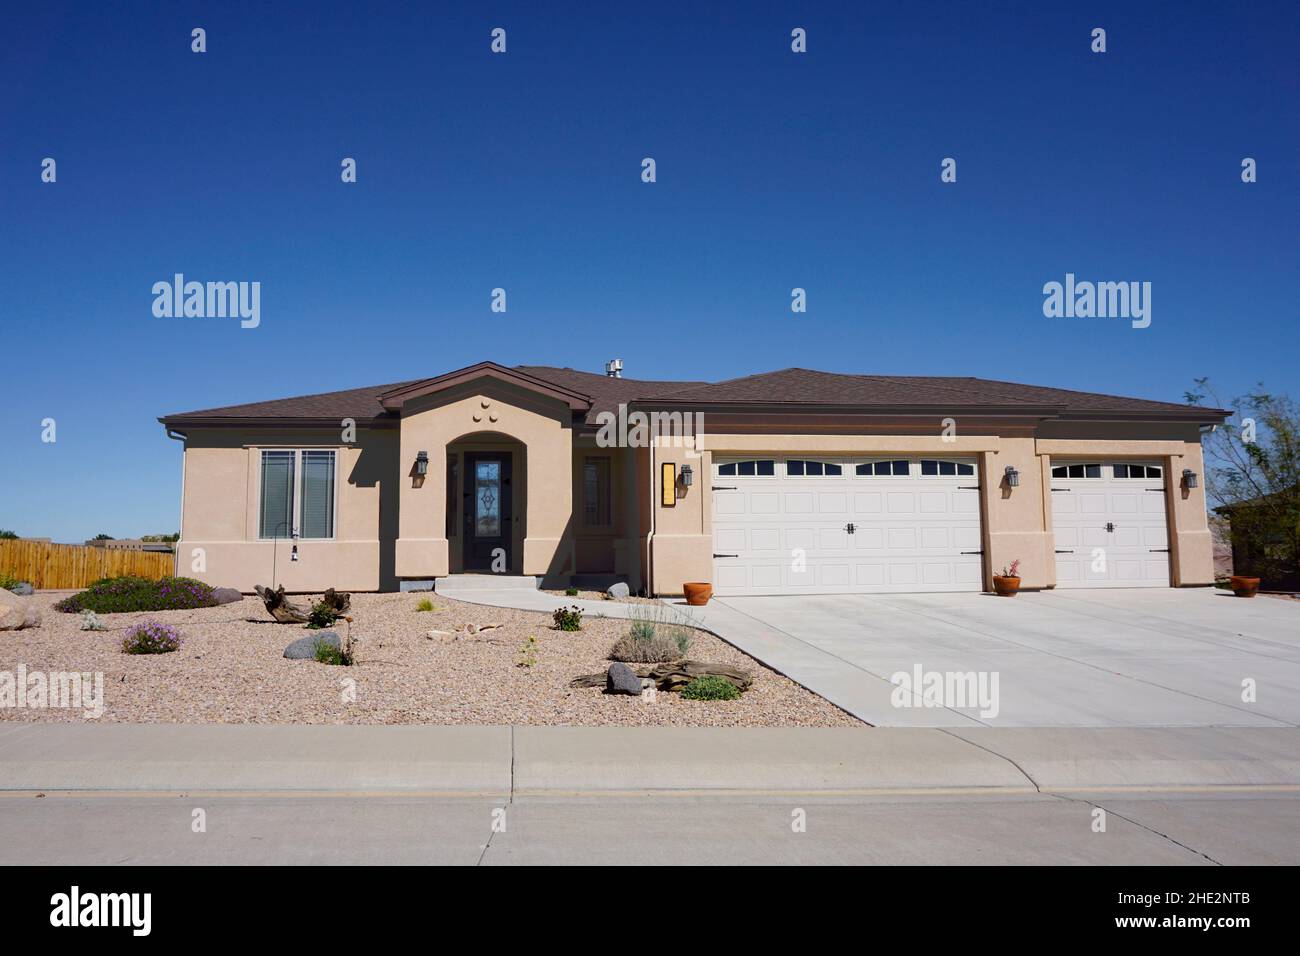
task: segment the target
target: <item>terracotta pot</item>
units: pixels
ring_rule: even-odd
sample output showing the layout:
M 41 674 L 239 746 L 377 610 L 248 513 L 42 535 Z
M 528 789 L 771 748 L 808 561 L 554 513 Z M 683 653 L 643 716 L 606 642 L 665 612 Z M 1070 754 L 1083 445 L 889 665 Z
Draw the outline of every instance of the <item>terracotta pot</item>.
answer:
M 684 592 L 687 604 L 693 606 L 702 606 L 707 604 L 712 594 L 712 586 L 708 583 L 687 583 L 683 585 Z
M 1017 577 L 1007 577 L 995 575 L 993 579 L 995 593 L 1001 596 L 1015 596 L 1018 592 L 1021 578 Z
M 1230 586 L 1236 596 L 1241 597 L 1254 597 L 1258 590 L 1260 582 L 1259 577 L 1233 576 L 1230 579 Z

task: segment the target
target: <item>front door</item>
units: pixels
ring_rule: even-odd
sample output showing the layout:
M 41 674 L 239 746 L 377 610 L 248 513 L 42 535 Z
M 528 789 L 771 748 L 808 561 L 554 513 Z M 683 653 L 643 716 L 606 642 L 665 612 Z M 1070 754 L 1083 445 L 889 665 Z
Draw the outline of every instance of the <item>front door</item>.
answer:
M 508 452 L 466 452 L 463 499 L 464 507 L 463 563 L 466 571 L 509 571 L 513 564 L 510 552 L 512 537 L 512 455 Z

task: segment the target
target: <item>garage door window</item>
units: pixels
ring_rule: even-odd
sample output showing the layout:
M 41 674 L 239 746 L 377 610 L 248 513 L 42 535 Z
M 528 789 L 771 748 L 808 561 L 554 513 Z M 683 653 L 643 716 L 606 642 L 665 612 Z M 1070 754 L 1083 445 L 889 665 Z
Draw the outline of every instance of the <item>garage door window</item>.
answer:
M 888 460 L 862 463 L 855 465 L 856 475 L 862 477 L 907 477 L 911 473 L 908 460 Z
M 1162 470 L 1161 466 L 1120 463 L 1113 465 L 1114 477 L 1120 479 L 1162 479 Z
M 1052 466 L 1052 478 L 1068 478 L 1072 479 L 1091 478 L 1102 478 L 1102 466 L 1096 462 L 1087 464 L 1075 464 Z
M 974 476 L 974 466 L 970 464 L 943 460 L 933 460 L 921 459 L 921 476 Z
M 837 477 L 842 476 L 842 466 L 838 463 L 799 459 L 787 459 L 786 464 L 786 472 L 787 476 L 806 477 Z
M 752 459 L 723 463 L 718 466 L 718 476 L 733 477 L 770 477 L 775 475 L 775 459 Z

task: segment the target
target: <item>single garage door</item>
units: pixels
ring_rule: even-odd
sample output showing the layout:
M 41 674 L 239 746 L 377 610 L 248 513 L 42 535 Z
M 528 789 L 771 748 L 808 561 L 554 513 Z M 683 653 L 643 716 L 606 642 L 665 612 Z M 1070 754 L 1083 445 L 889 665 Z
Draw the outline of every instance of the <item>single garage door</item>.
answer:
M 1051 494 L 1058 588 L 1102 587 L 1166 587 L 1171 585 L 1165 490 L 1165 468 L 1161 464 L 1138 462 L 1091 461 L 1053 464 Z
M 717 595 L 939 591 L 978 591 L 983 587 L 977 462 L 969 458 L 818 458 L 755 456 L 715 459 L 713 482 L 714 585 Z

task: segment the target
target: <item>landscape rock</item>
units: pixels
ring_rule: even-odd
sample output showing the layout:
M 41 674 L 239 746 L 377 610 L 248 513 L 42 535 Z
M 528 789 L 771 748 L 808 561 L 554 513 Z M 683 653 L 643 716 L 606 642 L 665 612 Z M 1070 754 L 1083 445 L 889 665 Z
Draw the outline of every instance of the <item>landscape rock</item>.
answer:
M 237 589 L 221 587 L 214 589 L 213 596 L 219 605 L 223 605 L 237 602 L 243 599 L 243 595 Z
M 30 596 L 34 594 L 34 588 L 32 584 L 27 582 L 19 582 L 11 589 L 11 593 L 25 597 Z
M 15 630 L 39 627 L 42 619 L 40 610 L 28 598 L 0 588 L 0 631 Z
M 630 596 L 630 590 L 628 584 L 624 582 L 617 582 L 607 588 L 605 594 L 610 598 L 626 598 Z
M 290 659 L 315 659 L 315 646 L 319 640 L 341 649 L 341 641 L 339 635 L 332 631 L 319 631 L 294 641 L 286 648 L 283 657 Z
M 620 693 L 638 697 L 642 691 L 642 685 L 640 677 L 626 664 L 616 662 L 609 666 L 606 676 L 606 693 Z

